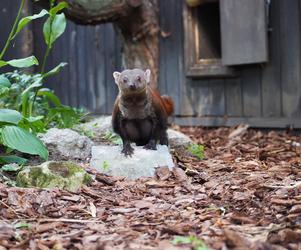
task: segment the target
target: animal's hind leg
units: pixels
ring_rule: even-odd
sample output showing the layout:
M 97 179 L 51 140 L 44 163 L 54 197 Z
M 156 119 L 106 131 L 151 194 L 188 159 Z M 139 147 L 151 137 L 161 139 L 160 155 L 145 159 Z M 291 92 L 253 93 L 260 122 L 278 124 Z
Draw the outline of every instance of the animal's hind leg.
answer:
M 160 131 L 161 133 L 160 132 L 159 142 L 161 145 L 165 145 L 167 146 L 169 145 L 167 131 L 165 130 Z

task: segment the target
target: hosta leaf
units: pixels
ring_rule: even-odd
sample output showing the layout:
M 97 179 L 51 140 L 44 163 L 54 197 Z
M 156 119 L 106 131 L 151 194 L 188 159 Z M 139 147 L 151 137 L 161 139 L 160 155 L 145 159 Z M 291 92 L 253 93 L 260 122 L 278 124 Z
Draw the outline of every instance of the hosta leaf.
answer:
M 24 165 L 27 161 L 27 159 L 17 156 L 13 155 L 9 155 L 7 156 L 0 156 L 0 163 L 2 163 L 3 165 L 3 163 L 7 164 L 12 163 L 16 163 L 20 165 Z
M 45 41 L 47 45 L 51 48 L 54 42 L 62 35 L 65 30 L 66 26 L 66 19 L 64 13 L 63 13 L 56 15 L 53 19 L 53 20 L 49 17 L 46 21 L 43 27 L 43 32 Z
M 54 75 L 60 72 L 62 68 L 68 64 L 69 63 L 63 62 L 61 63 L 54 68 L 48 72 L 44 74 L 43 75 L 44 78 Z
M 30 16 L 25 17 L 20 20 L 18 24 L 17 29 L 13 37 L 12 38 L 13 40 L 16 36 L 24 27 L 25 26 L 30 22 L 33 20 L 40 18 L 46 15 L 47 13 L 48 15 L 48 11 L 44 9 L 38 14 L 37 14 Z
M 15 59 L 8 61 L 6 61 L 0 60 L 0 67 L 2 67 L 6 65 L 9 65 L 14 67 L 21 68 L 29 67 L 34 65 L 38 65 L 39 64 L 37 58 L 34 56 L 30 56 L 30 57 L 19 59 Z
M 22 116 L 18 111 L 10 109 L 0 109 L 0 122 L 10 123 L 15 124 L 17 125 L 20 121 L 22 118 Z
M 60 2 L 59 4 L 49 10 L 50 15 L 53 16 L 54 16 L 61 10 L 68 7 L 68 4 L 65 2 Z
M 10 87 L 11 85 L 11 84 L 8 78 L 2 75 L 0 75 L 0 88 L 6 87 Z
M 11 148 L 27 154 L 38 155 L 42 158 L 46 160 L 48 157 L 48 151 L 41 141 L 35 136 L 27 131 L 25 129 L 14 126 L 5 126 L 2 130 L 2 138 L 3 144 Z

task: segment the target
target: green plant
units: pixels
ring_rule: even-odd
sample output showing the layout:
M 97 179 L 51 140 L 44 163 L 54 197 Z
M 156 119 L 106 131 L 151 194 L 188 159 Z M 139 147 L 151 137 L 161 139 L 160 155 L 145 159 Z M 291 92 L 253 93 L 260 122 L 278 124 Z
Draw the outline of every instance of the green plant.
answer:
M 175 245 L 182 244 L 191 244 L 193 246 L 193 250 L 209 250 L 209 249 L 202 240 L 199 239 L 195 236 L 191 236 L 185 237 L 181 236 L 177 236 L 173 239 L 172 243 Z
M 25 0 L 21 0 L 21 3 L 18 12 L 11 30 L 4 46 L 0 54 L 0 67 L 2 67 L 8 65 L 20 68 L 29 67 L 33 65 L 38 65 L 38 61 L 35 56 L 30 56 L 26 58 L 18 59 L 14 59 L 7 61 L 2 60 L 2 59 L 7 51 L 11 43 L 19 32 L 23 29 L 25 25 L 29 23 L 30 21 L 41 17 L 47 13 L 44 11 L 37 15 L 27 17 L 20 19 Z
M 40 74 L 34 74 L 32 75 L 16 72 L 0 75 L 0 108 L 5 108 L 14 109 L 22 113 L 24 118 L 22 126 L 35 133 L 40 132 L 44 132 L 48 127 L 55 126 L 61 128 L 71 127 L 80 122 L 84 114 L 83 110 L 79 110 L 62 104 L 59 98 L 55 95 L 53 91 L 47 88 L 43 87 L 43 84 L 48 77 L 58 74 L 67 63 L 61 62 L 54 68 L 48 72 L 44 72 L 46 63 L 49 53 L 53 47 L 54 43 L 63 33 L 66 27 L 66 19 L 64 13 L 58 14 L 61 10 L 67 7 L 67 2 L 62 2 L 56 5 L 53 0 L 50 0 L 50 11 L 42 10 L 40 13 L 20 19 L 20 14 L 24 4 L 22 0 L 15 22 L 6 44 L 1 54 L 4 55 L 11 42 L 22 29 L 31 21 L 49 15 L 44 24 L 43 29 L 44 38 L 47 48 L 44 56 Z M 18 60 L 18 65 L 14 63 L 15 59 L 1 64 L 7 64 L 26 67 L 31 66 L 28 59 L 21 65 L 23 59 Z M 36 58 L 32 57 L 37 62 Z
M 46 160 L 48 157 L 48 151 L 41 141 L 34 135 L 26 130 L 20 125 L 22 120 L 24 117 L 18 112 L 14 110 L 6 109 L 0 109 L 0 139 L 1 145 L 6 147 L 12 150 L 16 150 L 25 153 L 34 155 L 38 155 L 42 158 Z M 14 157 L 0 156 L 0 161 L 8 164 L 26 162 L 22 158 L 18 157 Z
M 42 73 L 44 72 L 47 59 L 55 41 L 64 33 L 66 26 L 66 19 L 64 13 L 58 14 L 57 13 L 62 10 L 68 6 L 66 2 L 61 2 L 57 5 L 55 7 L 54 2 L 55 1 L 50 1 L 50 8 L 49 13 L 48 11 L 49 16 L 45 23 L 44 22 L 43 31 L 44 39 L 47 46 L 42 65 L 41 71 Z
M 195 156 L 199 159 L 202 160 L 204 157 L 204 146 L 199 144 L 190 144 L 187 149 L 191 154 Z
M 113 132 L 107 132 L 103 138 L 113 143 L 113 144 L 120 145 L 122 144 L 122 140 L 120 136 Z
M 83 110 L 70 107 L 62 104 L 59 98 L 55 95 L 53 91 L 47 88 L 42 88 L 35 90 L 41 86 L 41 74 L 35 74 L 32 75 L 20 73 L 16 71 L 0 75 L 0 108 L 14 109 L 20 112 L 26 119 L 23 120 L 23 126 L 34 133 L 43 132 L 50 127 L 69 128 L 80 122 L 85 114 Z M 33 109 L 34 98 L 35 100 L 35 104 Z
M 14 150 L 28 154 L 37 155 L 46 160 L 48 157 L 48 152 L 42 142 L 37 138 L 35 134 L 44 131 L 51 126 L 64 127 L 71 127 L 80 121 L 83 116 L 83 111 L 62 104 L 59 98 L 50 89 L 43 87 L 43 83 L 49 77 L 59 73 L 66 63 L 59 63 L 56 67 L 45 73 L 45 67 L 47 59 L 55 41 L 62 35 L 66 27 L 66 19 L 64 14 L 59 12 L 67 7 L 67 3 L 61 2 L 55 6 L 55 0 L 50 0 L 50 7 L 49 11 L 43 9 L 40 13 L 21 18 L 21 15 L 25 0 L 21 0 L 21 3 L 13 25 L 4 47 L 0 53 L 0 68 L 9 65 L 18 68 L 24 68 L 40 64 L 34 55 L 25 58 L 8 60 L 2 60 L 5 54 L 13 41 L 26 25 L 36 19 L 48 16 L 43 28 L 43 34 L 47 47 L 41 68 L 41 72 L 33 75 L 17 72 L 10 72 L 0 75 L 0 151 L 2 156 L 0 156 L 0 165 L 4 165 L 1 170 L 13 172 L 17 171 L 26 163 L 26 159 L 15 155 L 11 155 Z

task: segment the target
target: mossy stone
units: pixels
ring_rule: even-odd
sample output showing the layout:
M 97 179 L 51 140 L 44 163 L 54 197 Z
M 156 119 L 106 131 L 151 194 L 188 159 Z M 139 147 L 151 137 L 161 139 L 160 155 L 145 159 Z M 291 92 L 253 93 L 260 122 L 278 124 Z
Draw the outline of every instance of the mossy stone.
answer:
M 75 192 L 84 184 L 88 184 L 92 181 L 92 177 L 82 168 L 76 164 L 72 162 L 68 161 L 67 162 L 61 161 L 56 162 L 54 161 L 49 161 L 37 166 L 28 166 L 24 169 L 18 173 L 16 181 L 18 187 L 30 187 L 51 188 L 56 187 L 68 190 L 68 191 Z

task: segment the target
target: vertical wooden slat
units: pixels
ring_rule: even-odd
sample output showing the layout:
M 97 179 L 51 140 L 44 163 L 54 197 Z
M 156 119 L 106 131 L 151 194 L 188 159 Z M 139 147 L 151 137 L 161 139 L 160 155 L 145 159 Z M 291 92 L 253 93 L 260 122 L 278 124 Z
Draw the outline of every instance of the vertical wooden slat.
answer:
M 281 25 L 280 31 L 281 43 L 281 79 L 282 91 L 283 115 L 287 117 L 292 117 L 301 114 L 300 98 L 301 92 L 301 57 L 300 20 L 300 2 L 297 0 L 291 0 L 289 1 L 280 1 Z
M 225 80 L 225 85 L 226 111 L 226 115 L 229 116 L 233 116 L 237 117 L 238 116 L 242 116 L 243 110 L 242 94 L 241 83 L 241 79 L 237 78 L 239 79 L 229 79 Z
M 76 26 L 74 25 L 73 24 L 71 28 L 71 23 L 68 22 L 68 27 L 69 37 L 67 37 L 66 44 L 69 57 L 64 58 L 65 60 L 68 64 L 67 68 L 63 70 L 64 77 L 61 84 L 65 86 L 64 91 L 65 94 L 69 93 L 68 94 L 68 101 L 67 99 L 65 103 L 67 103 L 71 105 L 78 105 L 77 89 L 78 75 L 79 77 L 78 70 L 77 60 L 78 50 L 77 44 L 78 36 L 78 31 Z M 68 73 L 69 77 L 64 75 Z M 66 81 L 69 78 L 69 82 Z M 73 73 L 76 72 L 78 73 Z
M 192 98 L 192 106 L 194 110 L 194 114 L 200 116 L 205 116 L 209 114 L 210 114 L 210 104 L 211 102 L 209 94 L 209 81 L 207 80 L 193 80 L 190 85 L 187 86 L 191 87 L 188 89 L 192 92 L 189 93 Z
M 106 92 L 107 102 L 106 113 L 111 113 L 113 109 L 113 105 L 117 94 L 117 88 L 115 83 L 114 83 L 112 75 L 114 71 L 119 69 L 116 69 L 115 52 L 115 42 L 116 44 L 115 33 L 112 24 L 106 24 L 105 27 L 106 32 L 105 47 L 106 48 L 105 53 L 105 60 L 106 78 L 105 82 L 106 86 Z
M 262 112 L 261 111 L 261 72 L 260 66 L 256 65 L 257 66 L 253 66 L 243 67 L 241 70 L 242 85 L 243 103 L 243 116 L 248 117 L 260 117 Z
M 85 87 L 86 89 L 87 83 L 87 77 L 86 79 L 88 72 L 87 73 L 86 54 L 86 50 L 87 50 L 84 37 L 85 39 L 86 32 L 85 27 L 79 26 L 77 26 L 77 32 L 78 36 L 76 41 L 77 43 L 77 47 L 76 45 L 77 51 L 77 59 L 76 57 L 77 63 L 77 74 L 78 80 L 76 83 L 77 98 L 77 103 L 83 106 L 86 104 Z
M 182 32 L 182 20 L 181 15 L 182 5 L 182 1 L 177 1 L 167 0 L 165 1 L 160 1 L 160 21 L 161 27 L 167 37 L 161 37 L 160 42 L 160 59 L 164 61 L 160 61 L 160 74 L 159 72 L 160 82 L 159 87 L 161 91 L 168 95 L 172 97 L 176 105 L 175 110 L 175 114 L 180 114 L 180 108 L 179 101 L 181 93 L 180 92 L 180 83 L 182 79 L 183 70 L 182 68 L 182 40 L 181 36 Z
M 96 74 L 96 80 L 94 84 L 95 93 L 96 97 L 96 107 L 94 111 L 93 109 L 94 112 L 99 114 L 100 113 L 102 114 L 106 112 L 106 96 L 105 71 L 105 67 L 102 65 L 105 65 L 105 45 L 104 47 L 106 37 L 105 36 L 105 30 L 104 25 L 100 25 L 96 27 L 96 29 L 97 49 L 95 52 L 95 58 L 96 64 L 95 62 Z
M 280 117 L 281 115 L 281 65 L 281 57 L 280 53 L 281 49 L 280 44 L 280 19 L 281 21 L 280 12 L 280 4 L 281 0 L 273 0 L 270 7 L 269 12 L 269 25 L 270 29 L 269 34 L 269 62 L 262 67 L 262 109 L 264 117 Z
M 86 87 L 86 93 L 85 91 L 86 99 L 86 105 L 89 109 L 90 110 L 94 110 L 95 108 L 95 93 L 94 88 L 95 76 L 94 72 L 95 72 L 96 65 L 95 65 L 93 60 L 96 49 L 96 42 L 94 38 L 94 31 L 95 27 L 91 26 L 87 26 L 86 29 L 85 39 L 86 53 L 85 57 L 86 69 L 87 70 L 86 75 L 86 82 L 87 80 Z

